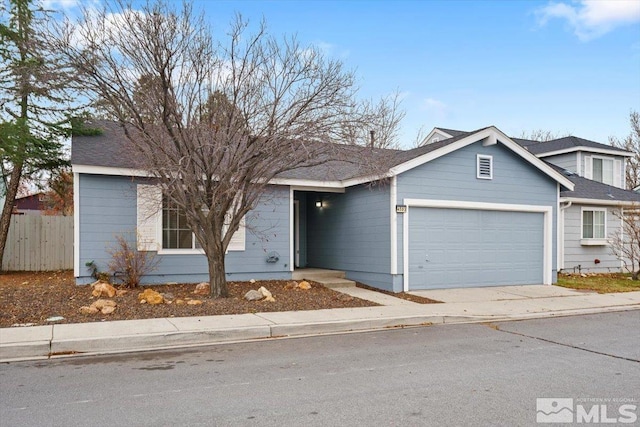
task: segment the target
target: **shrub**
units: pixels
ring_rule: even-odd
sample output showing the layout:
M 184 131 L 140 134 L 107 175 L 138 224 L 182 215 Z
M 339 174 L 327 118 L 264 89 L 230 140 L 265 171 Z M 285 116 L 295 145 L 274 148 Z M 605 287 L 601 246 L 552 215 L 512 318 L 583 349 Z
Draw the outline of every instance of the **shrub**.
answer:
M 109 269 L 114 276 L 121 276 L 124 284 L 130 287 L 137 287 L 140 283 L 141 278 L 148 273 L 155 270 L 159 261 L 156 257 L 154 253 L 139 251 L 132 247 L 126 239 L 122 236 L 116 236 L 116 248 L 109 250 L 112 259 L 109 263 Z

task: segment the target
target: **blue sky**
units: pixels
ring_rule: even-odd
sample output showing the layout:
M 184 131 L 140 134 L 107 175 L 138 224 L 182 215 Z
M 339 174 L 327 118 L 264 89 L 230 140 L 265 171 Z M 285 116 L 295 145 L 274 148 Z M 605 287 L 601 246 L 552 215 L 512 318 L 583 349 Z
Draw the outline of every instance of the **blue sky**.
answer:
M 236 11 L 256 25 L 264 17 L 271 34 L 296 34 L 303 44 L 316 44 L 357 72 L 362 97 L 377 98 L 398 90 L 403 96 L 402 108 L 407 112 L 402 124 L 401 145 L 411 146 L 419 129 L 437 126 L 468 130 L 494 125 L 513 137 L 539 128 L 563 135 L 569 133 L 605 143 L 609 136 L 624 137 L 630 133 L 628 117 L 631 110 L 640 111 L 640 0 L 578 1 L 277 1 L 212 1 L 196 0 L 193 5 L 204 10 L 216 33 L 226 30 Z M 50 0 L 50 4 L 72 9 L 76 0 Z

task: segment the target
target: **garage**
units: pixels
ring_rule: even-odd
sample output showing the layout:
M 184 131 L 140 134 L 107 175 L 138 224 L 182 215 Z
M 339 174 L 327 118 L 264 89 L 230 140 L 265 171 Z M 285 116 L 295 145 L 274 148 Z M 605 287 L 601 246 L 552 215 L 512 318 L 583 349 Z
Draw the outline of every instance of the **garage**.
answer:
M 422 207 L 411 207 L 406 231 L 408 235 L 408 262 L 405 266 L 409 290 L 533 284 L 544 284 L 548 268 L 545 264 L 545 234 L 549 233 L 548 212 L 535 208 L 530 211 L 525 207 L 509 210 L 499 210 L 505 208 L 493 205 L 490 209 L 473 209 Z

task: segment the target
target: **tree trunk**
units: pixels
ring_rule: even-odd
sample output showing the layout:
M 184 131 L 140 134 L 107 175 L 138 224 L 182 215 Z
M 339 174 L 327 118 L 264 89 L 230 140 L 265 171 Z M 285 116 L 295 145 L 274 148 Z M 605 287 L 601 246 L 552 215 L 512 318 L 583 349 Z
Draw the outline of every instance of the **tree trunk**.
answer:
M 15 164 L 10 177 L 10 181 L 7 190 L 6 197 L 0 220 L 0 271 L 2 270 L 3 258 L 10 225 L 13 208 L 15 203 L 15 199 L 17 194 L 22 173 L 23 164 L 21 161 L 19 164 Z
M 638 278 L 640 274 L 640 270 L 636 271 L 634 271 L 636 270 L 632 271 L 632 280 L 638 280 Z
M 225 266 L 225 253 L 221 250 L 211 250 L 206 253 L 208 263 L 210 290 L 210 296 L 213 298 L 217 298 L 221 297 L 225 298 L 229 296 L 226 279 Z

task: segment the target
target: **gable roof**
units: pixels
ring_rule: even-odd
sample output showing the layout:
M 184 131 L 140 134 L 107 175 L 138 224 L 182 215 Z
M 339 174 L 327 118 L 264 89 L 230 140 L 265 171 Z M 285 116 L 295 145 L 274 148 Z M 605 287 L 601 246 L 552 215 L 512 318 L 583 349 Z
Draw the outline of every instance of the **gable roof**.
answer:
M 313 185 L 342 188 L 396 175 L 416 167 L 473 143 L 483 141 L 483 145 L 491 145 L 500 143 L 564 187 L 572 189 L 574 184 L 562 174 L 512 140 L 493 125 L 471 132 L 456 131 L 456 136 L 409 150 L 373 149 L 369 147 L 346 145 L 337 146 L 347 158 L 358 158 L 366 152 L 367 157 L 382 162 L 389 167 L 388 173 L 383 176 L 369 176 L 365 167 L 360 167 L 353 162 L 341 160 L 332 160 L 316 166 L 299 168 L 282 173 L 274 180 L 274 184 L 293 185 L 292 181 Z M 71 162 L 75 171 L 83 173 L 93 173 L 147 176 L 146 172 L 138 169 L 136 161 L 129 152 L 127 139 L 119 123 L 104 121 L 94 121 L 88 126 L 101 129 L 103 134 L 92 136 L 73 136 L 72 141 L 72 149 Z
M 527 145 L 529 151 L 542 157 L 576 151 L 587 151 L 607 153 L 623 156 L 631 156 L 633 154 L 623 149 L 573 136 L 569 136 L 553 140 Z
M 571 152 L 578 151 L 587 151 L 631 157 L 633 154 L 626 150 L 610 145 L 604 144 L 574 136 L 569 136 L 542 142 L 521 138 L 509 138 L 539 157 L 543 157 Z M 439 134 L 445 133 L 453 137 L 467 132 L 457 130 L 447 129 L 435 126 L 434 130 L 440 130 Z

